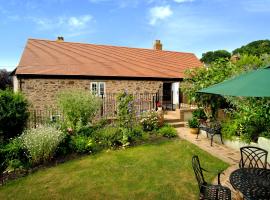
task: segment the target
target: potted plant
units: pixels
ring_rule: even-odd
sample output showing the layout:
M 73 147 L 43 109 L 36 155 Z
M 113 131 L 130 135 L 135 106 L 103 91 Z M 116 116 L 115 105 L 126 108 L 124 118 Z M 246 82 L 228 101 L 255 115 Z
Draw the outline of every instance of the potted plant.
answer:
M 199 109 L 194 110 L 192 113 L 193 118 L 197 118 L 201 124 L 202 124 L 206 123 L 207 119 L 207 117 L 203 109 L 201 108 L 197 108 Z
M 197 118 L 193 117 L 192 119 L 188 120 L 188 125 L 190 129 L 190 133 L 194 134 L 198 134 L 199 128 L 199 122 Z
M 162 110 L 162 106 L 160 102 L 159 101 L 156 103 L 158 111 L 161 111 Z

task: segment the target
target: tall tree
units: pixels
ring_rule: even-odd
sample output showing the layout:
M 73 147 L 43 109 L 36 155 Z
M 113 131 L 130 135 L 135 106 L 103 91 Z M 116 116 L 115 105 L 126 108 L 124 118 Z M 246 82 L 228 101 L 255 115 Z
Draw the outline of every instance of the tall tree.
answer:
M 11 80 L 9 76 L 9 73 L 4 69 L 0 69 L 0 90 L 3 90 L 9 87 L 11 87 Z
M 221 58 L 226 59 L 230 59 L 231 57 L 231 53 L 225 50 L 218 50 L 214 51 L 210 51 L 202 54 L 202 56 L 201 61 L 205 63 L 205 64 L 209 64 Z
M 254 55 L 259 56 L 259 57 L 265 54 L 270 54 L 270 40 L 256 40 L 258 41 L 254 41 L 248 44 L 234 50 L 233 52 L 234 56 L 235 54 L 239 54 L 244 55 L 242 54 Z

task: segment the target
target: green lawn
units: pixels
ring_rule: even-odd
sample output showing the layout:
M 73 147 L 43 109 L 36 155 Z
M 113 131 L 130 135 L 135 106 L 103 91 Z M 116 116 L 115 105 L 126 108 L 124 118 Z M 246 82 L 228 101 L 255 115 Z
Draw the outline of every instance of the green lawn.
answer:
M 28 176 L 17 180 L 8 182 L 4 187 L 0 187 L 0 199 L 28 199 L 103 199 L 167 199 L 171 200 L 176 199 L 197 199 L 198 190 L 196 181 L 191 166 L 191 159 L 192 155 L 196 154 L 200 157 L 202 166 L 207 169 L 212 170 L 219 170 L 227 168 L 227 164 L 212 156 L 186 141 L 178 139 L 173 140 L 159 141 L 123 150 L 105 152 L 85 157 L 64 163 L 55 167 L 44 169 Z M 210 173 L 206 175 L 209 182 L 217 175 Z

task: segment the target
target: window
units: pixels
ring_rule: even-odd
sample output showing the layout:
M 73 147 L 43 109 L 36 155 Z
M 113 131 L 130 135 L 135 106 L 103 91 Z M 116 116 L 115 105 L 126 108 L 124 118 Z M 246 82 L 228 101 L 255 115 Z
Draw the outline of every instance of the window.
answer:
M 99 85 L 95 82 L 92 82 L 91 85 L 91 90 L 93 95 L 96 95 L 98 91 L 97 89 L 98 89 L 97 85 Z
M 99 95 L 104 96 L 105 92 L 105 83 L 101 82 L 100 84 L 99 82 Z
M 91 85 L 91 90 L 92 94 L 100 96 L 104 96 L 105 94 L 105 83 L 103 82 L 92 82 Z

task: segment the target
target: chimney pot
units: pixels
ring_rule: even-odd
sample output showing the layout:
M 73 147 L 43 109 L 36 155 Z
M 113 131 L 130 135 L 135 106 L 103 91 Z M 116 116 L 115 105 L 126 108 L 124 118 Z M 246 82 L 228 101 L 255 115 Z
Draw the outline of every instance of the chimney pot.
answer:
M 60 36 L 58 36 L 57 39 L 57 41 L 64 41 L 64 37 Z
M 156 40 L 154 44 L 154 49 L 157 50 L 162 50 L 162 44 L 160 40 Z

